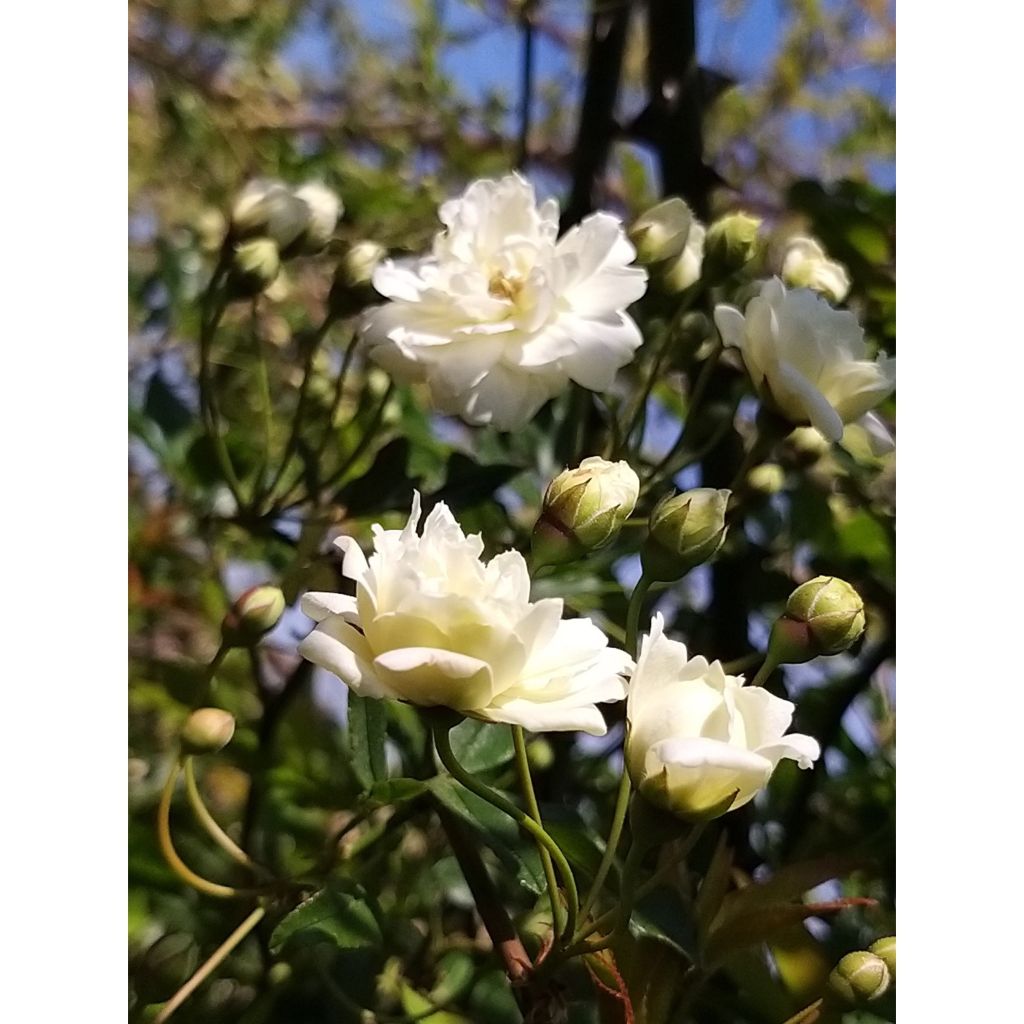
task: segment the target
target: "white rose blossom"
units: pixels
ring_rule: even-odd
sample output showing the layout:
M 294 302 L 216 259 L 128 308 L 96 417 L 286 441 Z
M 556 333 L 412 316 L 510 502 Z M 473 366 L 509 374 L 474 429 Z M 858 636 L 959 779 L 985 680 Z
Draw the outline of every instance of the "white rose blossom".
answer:
M 416 493 L 408 524 L 400 531 L 374 526 L 374 552 L 368 561 L 352 537 L 337 541 L 344 552 L 343 573 L 357 584 L 355 597 L 331 593 L 307 593 L 301 608 L 319 624 L 299 645 L 300 655 L 340 677 L 357 695 L 395 699 L 423 706 L 445 706 L 477 719 L 521 725 L 532 730 L 579 730 L 602 736 L 607 728 L 597 703 L 623 700 L 632 660 L 621 650 L 610 648 L 602 631 L 588 618 L 562 620 L 562 599 L 529 600 L 530 580 L 523 556 L 512 550 L 482 562 L 483 542 L 479 535 L 466 536 L 444 503 L 434 506 L 419 535 L 420 499 Z
M 731 305 L 718 305 L 713 316 L 725 346 L 739 348 L 755 388 L 794 424 L 810 424 L 832 443 L 842 440 L 845 424 L 859 422 L 868 432 L 877 451 L 889 436 L 880 420 L 869 412 L 889 395 L 895 388 L 895 359 L 884 355 L 871 360 L 862 328 L 852 312 L 833 309 L 825 299 L 810 289 L 787 290 L 777 277 L 763 283 L 760 294 L 749 301 L 744 314 Z
M 782 264 L 782 277 L 786 284 L 795 287 L 806 287 L 822 293 L 836 303 L 842 302 L 848 294 L 851 282 L 845 266 L 837 261 L 829 259 L 824 249 L 816 239 L 804 236 L 794 236 L 788 240 Z
M 649 801 L 686 819 L 713 816 L 744 806 L 767 784 L 780 759 L 795 759 L 801 768 L 809 768 L 820 755 L 819 743 L 810 736 L 787 733 L 795 707 L 760 687 L 745 687 L 743 677 L 728 676 L 719 661 L 710 662 L 700 656 L 689 658 L 685 644 L 666 638 L 661 614 L 653 618 L 649 635 L 645 637 L 630 685 L 627 706 L 626 765 L 635 787 Z
M 571 380 L 593 391 L 605 391 L 642 342 L 640 331 L 624 310 L 646 292 L 647 273 L 631 264 L 636 254 L 616 216 L 595 212 L 558 239 L 558 202 L 549 198 L 538 207 L 532 186 L 516 173 L 497 180 L 477 180 L 459 198 L 443 203 L 438 214 L 445 229 L 437 234 L 429 256 L 383 262 L 374 273 L 374 288 L 392 301 L 366 312 L 361 333 L 371 357 L 398 379 L 427 381 L 434 406 L 474 424 L 492 424 L 503 431 L 522 428 L 547 400 L 565 390 Z

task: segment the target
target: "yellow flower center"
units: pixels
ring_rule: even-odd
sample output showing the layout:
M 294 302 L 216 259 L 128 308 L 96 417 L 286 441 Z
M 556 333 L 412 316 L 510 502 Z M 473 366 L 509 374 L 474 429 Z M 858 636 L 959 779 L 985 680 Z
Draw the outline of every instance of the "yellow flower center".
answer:
M 492 297 L 509 300 L 515 304 L 524 285 L 524 279 L 518 275 L 498 271 L 493 274 L 489 280 L 488 291 Z

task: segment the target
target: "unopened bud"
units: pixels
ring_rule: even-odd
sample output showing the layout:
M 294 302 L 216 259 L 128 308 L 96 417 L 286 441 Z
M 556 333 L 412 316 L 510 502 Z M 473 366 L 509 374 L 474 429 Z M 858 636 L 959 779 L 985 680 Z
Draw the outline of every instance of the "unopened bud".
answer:
M 789 239 L 782 265 L 782 277 L 786 284 L 794 288 L 806 287 L 818 291 L 836 303 L 842 302 L 849 292 L 851 281 L 844 265 L 829 258 L 818 241 L 810 237 L 798 236 Z
M 771 495 L 777 493 L 783 489 L 785 482 L 785 474 L 781 466 L 775 463 L 762 463 L 751 470 L 747 475 L 746 483 L 750 490 L 766 495 Z
M 891 979 L 889 971 L 884 961 L 875 954 L 863 950 L 845 955 L 830 975 L 829 984 L 831 990 L 850 1004 L 857 1005 L 873 1001 L 883 995 L 889 987 Z
M 182 750 L 187 754 L 198 755 L 216 753 L 229 743 L 235 731 L 235 719 L 230 713 L 222 709 L 213 707 L 204 707 L 191 712 L 183 727 L 180 736 Z
M 545 495 L 543 509 L 533 532 L 532 549 L 536 565 L 558 564 L 574 560 L 587 552 L 604 546 L 612 541 L 633 511 L 639 492 L 639 480 L 634 470 L 624 461 L 613 463 L 598 457 L 588 457 L 577 468 L 564 471 L 549 484 Z
M 680 197 L 671 197 L 649 209 L 638 218 L 629 229 L 628 235 L 636 248 L 638 263 L 651 264 L 674 258 L 683 252 L 693 220 L 692 211 Z
M 784 612 L 773 627 L 769 643 L 769 654 L 776 664 L 799 664 L 821 655 L 835 655 L 848 649 L 863 634 L 866 619 L 862 599 L 849 583 L 836 577 L 819 576 L 797 587 L 789 597 Z
M 172 933 L 164 934 L 149 947 L 133 971 L 133 980 L 136 993 L 141 1001 L 147 1005 L 166 1001 L 193 975 L 198 961 L 198 948 L 192 937 L 184 933 Z
M 706 228 L 698 222 L 694 221 L 689 231 L 685 247 L 679 255 L 664 264 L 657 276 L 661 289 L 670 294 L 678 294 L 695 284 L 701 277 L 703 265 L 706 236 Z
M 206 207 L 197 215 L 194 227 L 199 247 L 206 252 L 215 252 L 221 248 L 227 227 L 225 216 L 220 210 L 214 207 Z
M 279 622 L 286 606 L 285 596 L 279 588 L 269 585 L 261 585 L 244 592 L 235 602 L 224 618 L 222 625 L 222 636 L 225 642 L 232 646 L 251 646 Z
M 337 266 L 329 300 L 331 307 L 337 315 L 348 316 L 357 313 L 373 300 L 376 294 L 372 285 L 374 271 L 386 254 L 385 248 L 372 240 L 363 240 L 355 243 L 346 251 Z
M 877 940 L 869 948 L 869 952 L 880 958 L 885 963 L 893 982 L 896 978 L 896 936 L 888 936 Z
M 641 550 L 643 572 L 650 580 L 667 582 L 679 579 L 692 569 L 713 557 L 724 541 L 727 530 L 725 518 L 731 491 L 724 489 L 698 488 L 660 500 L 651 513 L 649 535 Z
M 291 189 L 282 182 L 268 179 L 255 179 L 247 184 L 239 194 L 232 209 L 231 222 L 232 235 L 237 239 L 244 239 L 256 236 L 270 236 L 282 250 L 290 245 L 305 231 L 309 221 L 309 209 L 306 203 L 295 195 Z
M 801 426 L 793 430 L 787 437 L 787 443 L 792 449 L 801 465 L 810 465 L 817 461 L 831 449 L 831 443 L 818 430 L 810 426 Z
M 280 256 L 277 245 L 270 238 L 260 238 L 236 244 L 228 278 L 228 289 L 234 298 L 249 298 L 257 295 L 275 281 L 280 269 Z
M 736 212 L 722 217 L 709 226 L 705 242 L 705 258 L 714 269 L 716 276 L 724 276 L 740 269 L 750 261 L 757 251 L 758 233 L 762 220 L 741 212 Z
M 299 251 L 313 253 L 323 249 L 333 236 L 342 208 L 341 200 L 332 190 L 318 182 L 310 182 L 295 190 L 295 197 L 304 203 L 307 210 L 307 219 L 303 231 L 296 241 Z

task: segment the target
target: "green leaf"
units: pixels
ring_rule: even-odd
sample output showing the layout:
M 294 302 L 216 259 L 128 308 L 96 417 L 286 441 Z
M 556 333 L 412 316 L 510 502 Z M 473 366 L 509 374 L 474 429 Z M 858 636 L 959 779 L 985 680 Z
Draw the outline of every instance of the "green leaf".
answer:
M 408 778 L 394 778 L 373 784 L 363 798 L 361 803 L 372 806 L 381 806 L 398 804 L 414 798 L 425 792 L 427 788 L 426 783 L 420 780 Z
M 578 813 L 561 805 L 541 805 L 541 811 L 544 827 L 562 850 L 572 866 L 578 869 L 589 878 L 593 878 L 599 868 L 602 857 L 603 848 L 584 823 Z
M 691 912 L 676 890 L 665 887 L 660 887 L 639 901 L 634 909 L 630 922 L 630 930 L 636 937 L 653 939 L 671 947 L 693 961 L 697 959 L 697 939 L 691 918 Z
M 270 940 L 271 951 L 277 955 L 288 943 L 312 944 L 328 941 L 340 949 L 357 949 L 381 946 L 383 937 L 377 920 L 366 899 L 362 888 L 347 881 L 335 880 L 326 887 L 307 899 L 282 919 L 272 933 Z
M 429 788 L 441 804 L 472 828 L 525 889 L 536 895 L 544 891 L 545 883 L 538 853 L 532 841 L 521 835 L 518 825 L 506 814 L 469 790 L 449 776 L 437 776 L 428 782 Z
M 380 700 L 361 697 L 350 691 L 348 701 L 348 731 L 353 771 L 364 789 L 369 790 L 377 782 L 386 781 L 388 777 L 385 750 L 386 728 L 386 708 Z
M 510 761 L 514 755 L 514 750 L 511 729 L 508 725 L 501 725 L 484 722 L 474 719 L 466 719 L 451 731 L 450 736 L 453 750 L 459 763 L 468 771 L 474 773 L 490 770 Z
M 377 453 L 371 466 L 361 477 L 345 485 L 336 495 L 334 501 L 345 506 L 348 516 L 355 517 L 370 513 L 378 514 L 383 511 L 401 510 L 407 512 L 411 505 L 413 486 L 407 474 L 410 445 L 406 439 L 400 438 L 390 442 Z
M 445 485 L 425 501 L 425 511 L 442 501 L 456 508 L 470 507 L 491 496 L 500 487 L 507 483 L 522 471 L 523 466 L 507 463 L 481 465 L 461 452 L 454 452 L 448 461 Z
M 169 438 L 190 426 L 194 419 L 193 413 L 171 388 L 158 370 L 151 376 L 147 390 L 143 410 L 146 416 L 158 425 L 165 436 Z

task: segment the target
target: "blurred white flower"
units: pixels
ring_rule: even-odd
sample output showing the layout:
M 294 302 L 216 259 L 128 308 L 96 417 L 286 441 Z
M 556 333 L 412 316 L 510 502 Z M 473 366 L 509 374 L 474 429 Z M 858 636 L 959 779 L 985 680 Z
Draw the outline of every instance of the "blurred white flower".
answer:
M 629 690 L 627 705 L 628 733 L 626 747 L 626 766 L 638 791 L 651 802 L 684 818 L 713 817 L 746 804 L 767 784 L 778 762 L 786 757 L 796 760 L 801 768 L 809 768 L 820 755 L 820 745 L 810 736 L 787 733 L 795 706 L 758 687 L 744 687 L 743 678 L 726 675 L 720 662 L 699 657 L 689 658 L 685 644 L 666 638 L 660 613 L 652 621 L 650 634 L 644 638 Z
M 817 240 L 803 236 L 794 236 L 788 241 L 782 264 L 782 277 L 786 284 L 794 288 L 807 287 L 819 292 L 837 303 L 842 302 L 848 294 L 851 282 L 845 266 L 837 261 L 829 259 L 823 248 Z
M 442 204 L 439 215 L 445 229 L 437 234 L 429 256 L 381 263 L 374 275 L 374 287 L 392 301 L 367 312 L 361 330 L 372 358 L 399 379 L 427 381 L 435 407 L 476 424 L 492 424 L 505 431 L 522 427 L 548 399 L 563 391 L 571 380 L 596 392 L 610 388 L 617 370 L 629 362 L 643 338 L 624 309 L 643 295 L 648 277 L 642 268 L 629 265 L 636 255 L 617 217 L 596 212 L 558 239 L 558 203 L 552 198 L 537 206 L 532 186 L 516 173 L 497 180 L 477 180 L 460 197 Z
M 670 197 L 641 214 L 629 228 L 629 237 L 635 246 L 638 260 L 643 263 L 655 263 L 675 257 L 683 252 L 694 218 L 688 205 L 680 197 Z
M 360 696 L 397 699 L 424 706 L 445 706 L 478 719 L 522 725 L 531 730 L 579 730 L 602 736 L 607 728 L 596 703 L 623 700 L 627 690 L 623 677 L 633 666 L 625 652 L 608 647 L 605 635 L 587 617 L 562 621 L 562 599 L 529 600 L 530 580 L 524 558 L 513 550 L 482 562 L 483 542 L 478 534 L 467 538 L 445 504 L 438 504 L 428 516 L 419 536 L 420 500 L 416 493 L 409 522 L 402 531 L 374 527 L 374 552 L 368 562 L 353 538 L 341 538 L 337 543 L 345 552 L 343 573 L 357 583 L 354 598 L 332 593 L 306 593 L 301 608 L 319 623 L 298 647 L 302 656 L 335 674 Z
M 745 314 L 730 305 L 717 305 L 714 318 L 725 345 L 739 349 L 755 386 L 765 399 L 794 424 L 809 423 L 832 443 L 843 437 L 844 424 L 859 421 L 876 435 L 882 423 L 868 413 L 891 393 L 895 386 L 895 358 L 881 355 L 871 360 L 863 332 L 853 312 L 834 310 L 823 297 L 808 289 L 787 290 L 777 277 L 763 283 L 760 294 L 749 301 Z
M 314 252 L 323 247 L 332 236 L 342 209 L 341 201 L 335 193 L 321 183 L 309 182 L 296 189 L 274 179 L 254 179 L 245 186 L 236 198 L 232 211 L 232 228 L 238 237 L 268 235 L 285 255 L 298 251 Z

